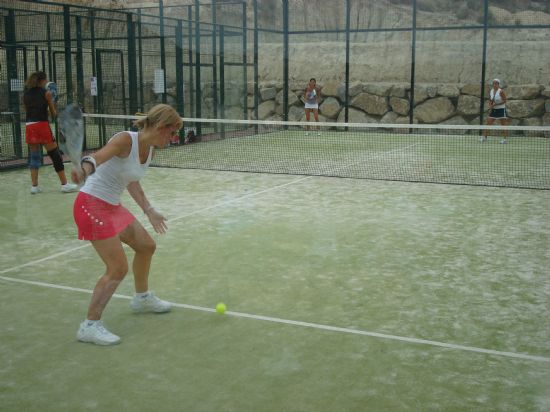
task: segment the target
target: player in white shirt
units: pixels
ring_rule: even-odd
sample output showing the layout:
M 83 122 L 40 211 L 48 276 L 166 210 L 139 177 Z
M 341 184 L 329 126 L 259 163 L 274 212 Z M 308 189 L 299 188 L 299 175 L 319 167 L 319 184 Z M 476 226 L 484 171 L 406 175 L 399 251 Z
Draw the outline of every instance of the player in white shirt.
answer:
M 501 87 L 501 81 L 498 79 L 494 79 L 492 83 L 492 88 L 490 91 L 489 111 L 489 116 L 487 120 L 487 125 L 493 125 L 496 120 L 499 120 L 500 124 L 504 126 L 508 125 L 509 120 L 506 109 L 506 104 L 507 98 L 505 93 Z M 507 144 L 508 131 L 503 129 L 503 139 L 499 142 L 502 144 Z M 488 130 L 484 130 L 483 137 L 481 138 L 481 142 L 486 142 L 487 140 Z

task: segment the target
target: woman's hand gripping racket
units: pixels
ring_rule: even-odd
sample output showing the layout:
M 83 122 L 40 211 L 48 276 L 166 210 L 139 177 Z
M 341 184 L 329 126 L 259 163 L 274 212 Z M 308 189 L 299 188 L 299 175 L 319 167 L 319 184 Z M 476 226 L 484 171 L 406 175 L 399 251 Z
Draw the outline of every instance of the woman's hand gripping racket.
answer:
M 62 111 L 58 117 L 60 132 L 59 140 L 62 149 L 69 157 L 73 166 L 72 176 L 74 181 L 79 182 L 83 174 L 81 164 L 82 149 L 84 140 L 84 124 L 82 111 L 77 104 L 71 103 Z

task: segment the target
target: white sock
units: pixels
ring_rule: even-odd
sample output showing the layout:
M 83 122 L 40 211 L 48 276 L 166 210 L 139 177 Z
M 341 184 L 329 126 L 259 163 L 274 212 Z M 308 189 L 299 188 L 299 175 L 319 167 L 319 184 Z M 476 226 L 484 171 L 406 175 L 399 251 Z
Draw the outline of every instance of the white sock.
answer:
M 146 292 L 138 293 L 136 291 L 135 296 L 141 298 L 146 298 L 149 294 L 151 292 L 147 291 Z

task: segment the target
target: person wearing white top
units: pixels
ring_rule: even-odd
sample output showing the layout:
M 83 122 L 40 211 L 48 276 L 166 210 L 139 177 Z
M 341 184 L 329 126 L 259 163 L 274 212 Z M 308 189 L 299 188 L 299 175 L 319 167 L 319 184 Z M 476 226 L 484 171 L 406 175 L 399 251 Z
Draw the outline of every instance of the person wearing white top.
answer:
M 141 130 L 137 132 L 122 131 L 114 135 L 104 147 L 92 154 L 82 158 L 81 171 L 73 169 L 72 178 L 75 183 L 84 183 L 74 203 L 73 214 L 78 230 L 78 239 L 90 241 L 95 250 L 105 265 L 105 271 L 96 283 L 89 306 L 86 319 L 81 323 L 76 336 L 79 341 L 103 345 L 112 345 L 120 343 L 120 338 L 106 329 L 102 324 L 101 317 L 107 304 L 128 271 L 128 261 L 122 243 L 128 245 L 135 253 L 132 265 L 134 279 L 135 295 L 129 305 L 134 312 L 148 312 L 161 313 L 170 311 L 171 304 L 158 298 L 149 288 L 148 282 L 151 263 L 156 247 L 156 243 L 143 226 L 120 202 L 121 195 L 126 189 L 147 217 L 156 233 L 164 234 L 167 229 L 165 217 L 153 208 L 145 194 L 139 181 L 144 175 L 151 161 L 155 147 L 166 147 L 174 135 L 183 125 L 182 119 L 171 106 L 160 104 L 153 107 L 144 118 L 138 119 L 134 124 Z
M 305 111 L 306 121 L 309 122 L 311 112 L 313 112 L 315 122 L 319 122 L 318 112 L 321 95 L 319 87 L 317 87 L 315 78 L 311 78 L 309 82 L 304 91 L 304 95 L 303 95 L 305 106 Z M 317 135 L 320 135 L 319 131 Z M 306 131 L 306 136 L 308 133 Z
M 500 124 L 504 126 L 508 125 L 508 117 L 506 109 L 506 104 L 507 98 L 505 93 L 501 87 L 501 81 L 498 79 L 494 79 L 492 83 L 492 89 L 490 90 L 489 113 L 487 121 L 487 125 L 493 125 L 496 120 L 499 120 Z M 504 129 L 503 132 L 503 139 L 499 142 L 505 145 L 508 141 L 508 130 Z M 483 137 L 481 138 L 481 142 L 486 142 L 489 130 L 484 130 Z

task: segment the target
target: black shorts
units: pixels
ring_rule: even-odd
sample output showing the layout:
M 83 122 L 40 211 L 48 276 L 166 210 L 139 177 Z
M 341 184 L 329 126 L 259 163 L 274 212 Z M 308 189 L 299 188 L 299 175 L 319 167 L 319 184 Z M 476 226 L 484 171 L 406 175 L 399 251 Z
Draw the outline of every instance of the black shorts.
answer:
M 506 108 L 500 108 L 498 109 L 492 109 L 489 114 L 489 118 L 498 119 L 507 119 L 508 117 L 507 115 Z

